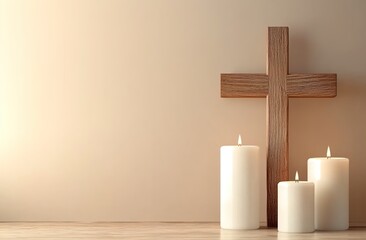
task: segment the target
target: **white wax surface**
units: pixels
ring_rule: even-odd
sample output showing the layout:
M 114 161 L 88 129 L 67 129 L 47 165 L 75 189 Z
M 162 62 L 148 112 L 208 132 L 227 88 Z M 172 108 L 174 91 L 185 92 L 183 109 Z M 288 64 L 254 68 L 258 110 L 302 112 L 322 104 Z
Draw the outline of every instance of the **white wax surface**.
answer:
M 308 159 L 308 181 L 314 182 L 315 186 L 315 228 L 318 230 L 345 230 L 349 228 L 349 159 L 345 158 L 332 157 L 330 158 L 312 158 Z
M 297 182 L 293 181 L 287 181 L 278 183 L 278 232 L 286 232 L 301 233 L 312 232 L 315 230 L 314 225 L 314 183 L 310 182 L 300 181 Z
M 259 183 L 259 147 L 257 146 L 239 145 L 241 146 L 222 146 L 220 152 L 220 224 L 223 229 L 255 229 L 259 228 L 259 220 L 260 211 L 259 204 L 260 200 Z

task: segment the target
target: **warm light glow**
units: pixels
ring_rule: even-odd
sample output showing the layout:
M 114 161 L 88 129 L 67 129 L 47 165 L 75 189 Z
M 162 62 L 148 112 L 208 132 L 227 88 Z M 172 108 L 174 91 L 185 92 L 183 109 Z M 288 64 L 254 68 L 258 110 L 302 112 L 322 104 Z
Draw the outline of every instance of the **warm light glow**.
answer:
M 331 157 L 331 153 L 329 145 L 327 149 L 326 157 L 329 158 Z
M 243 144 L 242 143 L 241 135 L 239 133 L 238 140 L 238 144 L 239 146 Z
M 297 170 L 295 176 L 295 181 L 299 181 L 299 175 Z

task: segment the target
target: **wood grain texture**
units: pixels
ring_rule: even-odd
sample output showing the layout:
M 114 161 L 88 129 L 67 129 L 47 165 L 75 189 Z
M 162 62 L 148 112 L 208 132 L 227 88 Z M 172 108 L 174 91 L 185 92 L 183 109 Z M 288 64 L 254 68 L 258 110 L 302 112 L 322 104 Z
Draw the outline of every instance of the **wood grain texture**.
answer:
M 267 68 L 269 79 L 269 93 L 267 99 L 267 222 L 269 227 L 277 227 L 277 186 L 278 182 L 288 180 L 289 175 L 288 162 L 288 100 L 286 92 L 286 77 L 288 73 L 288 61 L 289 57 L 288 50 L 288 27 L 271 27 L 268 31 L 268 57 Z
M 266 97 L 268 94 L 268 76 L 265 74 L 221 74 L 221 97 L 226 98 L 254 97 Z
M 287 76 L 287 86 L 286 90 L 288 97 L 335 97 L 337 94 L 337 74 L 291 74 Z

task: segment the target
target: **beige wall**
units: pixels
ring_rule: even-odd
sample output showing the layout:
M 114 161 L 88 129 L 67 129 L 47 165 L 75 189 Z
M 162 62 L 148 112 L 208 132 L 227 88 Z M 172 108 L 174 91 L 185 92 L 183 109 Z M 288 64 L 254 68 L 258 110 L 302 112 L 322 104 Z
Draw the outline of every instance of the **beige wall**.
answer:
M 290 99 L 290 175 L 298 169 L 303 180 L 306 176 L 306 161 L 310 156 L 324 156 L 327 144 L 331 146 L 333 155 L 349 157 L 351 162 L 350 197 L 350 219 L 353 224 L 366 224 L 366 177 L 366 126 L 366 1 L 264 1 L 158 0 L 154 1 L 62 0 L 0 0 L 0 221 L 25 220 L 134 221 L 219 221 L 219 146 L 234 143 L 241 132 L 245 143 L 257 144 L 261 147 L 262 181 L 262 220 L 265 220 L 265 99 L 220 99 L 220 72 L 265 72 L 267 26 L 290 26 L 290 72 L 338 72 L 338 96 L 334 99 Z

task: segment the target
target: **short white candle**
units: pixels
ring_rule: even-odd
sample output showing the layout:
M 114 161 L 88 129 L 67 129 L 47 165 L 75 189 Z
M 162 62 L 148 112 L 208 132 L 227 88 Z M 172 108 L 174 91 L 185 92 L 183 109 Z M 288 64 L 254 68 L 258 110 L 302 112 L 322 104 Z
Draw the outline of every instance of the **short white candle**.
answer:
M 345 230 L 349 228 L 349 159 L 340 157 L 331 157 L 330 149 L 328 146 L 327 157 L 312 158 L 308 159 L 308 180 L 314 182 L 315 186 L 315 228 L 318 230 Z
M 225 229 L 255 229 L 259 228 L 259 221 L 260 210 L 259 205 L 260 201 L 259 182 L 259 146 L 242 145 L 240 134 L 238 140 L 238 145 L 230 146 L 222 146 L 220 150 L 220 226 Z
M 299 181 L 298 174 L 296 171 L 295 181 L 285 181 L 278 183 L 278 232 L 301 233 L 312 232 L 315 230 L 314 225 L 314 183 L 305 181 Z

